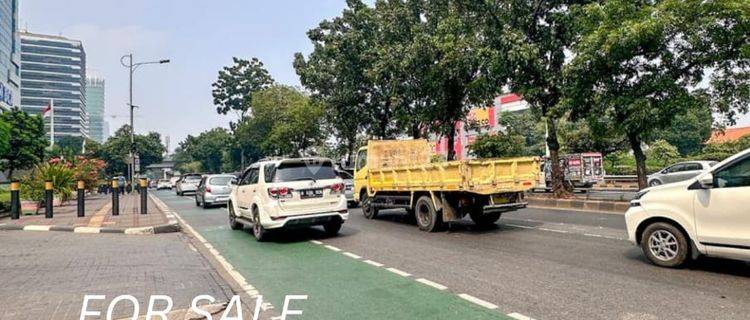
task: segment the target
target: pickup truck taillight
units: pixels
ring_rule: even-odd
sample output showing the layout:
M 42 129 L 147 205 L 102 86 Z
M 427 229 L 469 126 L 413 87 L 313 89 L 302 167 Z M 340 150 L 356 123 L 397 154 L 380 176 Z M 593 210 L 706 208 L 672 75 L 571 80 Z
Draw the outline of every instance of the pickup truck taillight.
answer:
M 292 189 L 285 187 L 270 187 L 272 188 L 268 188 L 268 193 L 270 197 L 276 199 L 291 198 L 292 196 Z
M 331 194 L 342 194 L 344 190 L 345 187 L 343 183 L 337 183 L 332 185 L 331 186 Z

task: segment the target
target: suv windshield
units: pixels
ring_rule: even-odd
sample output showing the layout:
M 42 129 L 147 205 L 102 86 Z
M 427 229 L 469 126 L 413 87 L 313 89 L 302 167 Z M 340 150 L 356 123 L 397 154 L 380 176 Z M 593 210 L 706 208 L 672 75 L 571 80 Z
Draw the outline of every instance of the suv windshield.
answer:
M 193 182 L 202 180 L 201 179 L 201 177 L 199 176 L 188 176 L 184 178 L 184 181 L 188 181 Z
M 331 163 L 329 162 L 307 161 L 295 161 L 293 162 L 283 162 L 275 169 L 273 181 L 276 182 L 283 182 L 305 180 L 316 180 L 335 179 L 337 175 Z

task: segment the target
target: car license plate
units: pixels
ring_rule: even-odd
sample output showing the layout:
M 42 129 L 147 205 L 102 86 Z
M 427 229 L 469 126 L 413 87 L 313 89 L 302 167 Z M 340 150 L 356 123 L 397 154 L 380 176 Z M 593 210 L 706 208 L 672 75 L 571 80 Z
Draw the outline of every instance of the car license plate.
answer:
M 323 189 L 310 189 L 306 190 L 301 190 L 299 191 L 300 195 L 300 198 L 304 199 L 311 198 L 318 198 L 323 196 Z

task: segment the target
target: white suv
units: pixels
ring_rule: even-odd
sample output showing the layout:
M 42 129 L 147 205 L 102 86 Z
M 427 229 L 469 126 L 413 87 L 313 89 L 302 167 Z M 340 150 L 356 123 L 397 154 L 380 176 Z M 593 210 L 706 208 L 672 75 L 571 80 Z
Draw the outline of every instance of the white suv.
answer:
M 232 229 L 240 229 L 245 225 L 250 225 L 257 240 L 262 242 L 267 234 L 267 230 L 285 227 L 300 227 L 318 225 L 322 225 L 328 235 L 336 235 L 344 222 L 348 219 L 347 201 L 345 197 L 345 186 L 336 173 L 331 160 L 324 158 L 296 158 L 261 161 L 248 167 L 233 186 L 229 201 L 229 224 Z
M 637 194 L 625 216 L 630 241 L 640 246 L 649 260 L 657 265 L 665 267 L 680 267 L 691 258 L 703 255 L 746 260 L 750 260 L 750 148 L 725 160 L 694 178 L 686 181 L 644 189 Z

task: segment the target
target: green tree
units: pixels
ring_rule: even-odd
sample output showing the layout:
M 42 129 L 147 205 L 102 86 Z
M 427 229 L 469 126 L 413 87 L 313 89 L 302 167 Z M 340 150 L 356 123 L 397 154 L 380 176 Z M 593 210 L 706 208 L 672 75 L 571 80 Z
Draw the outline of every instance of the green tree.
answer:
M 11 125 L 0 118 L 0 154 L 4 159 L 4 156 L 10 152 L 11 145 L 10 144 L 10 139 Z
M 127 164 L 131 142 L 130 137 L 130 126 L 124 125 L 113 134 L 104 144 L 102 150 L 102 159 L 107 163 L 106 173 L 112 175 L 127 175 Z M 139 156 L 141 169 L 143 170 L 149 165 L 161 162 L 166 149 L 161 142 L 161 136 L 155 132 L 151 132 L 145 135 L 136 134 L 134 138 L 137 152 Z
M 14 171 L 21 169 L 27 169 L 32 167 L 43 160 L 44 150 L 48 143 L 45 133 L 43 120 L 38 116 L 30 115 L 16 107 L 7 111 L 0 113 L 0 122 L 10 125 L 9 140 L 9 150 L 0 155 L 0 170 L 8 170 L 8 178 L 12 178 Z
M 685 114 L 689 110 L 707 104 L 732 122 L 737 112 L 746 112 L 750 101 L 750 68 L 747 64 L 750 53 L 750 3 L 743 0 L 711 1 L 688 0 L 638 1 L 613 0 L 589 5 L 583 11 L 587 19 L 579 26 L 586 34 L 573 49 L 574 56 L 566 72 L 566 78 L 571 82 L 566 94 L 578 115 L 585 114 L 610 118 L 614 130 L 626 136 L 635 157 L 640 188 L 646 187 L 646 156 L 641 145 L 653 139 L 658 129 L 672 125 L 676 115 Z
M 263 155 L 288 155 L 297 156 L 309 153 L 312 147 L 318 144 L 323 138 L 323 133 L 321 128 L 323 117 L 323 110 L 321 106 L 312 102 L 310 98 L 298 90 L 289 86 L 275 85 L 256 93 L 252 107 L 252 115 L 239 124 L 236 132 L 237 138 L 259 148 Z
M 706 105 L 699 105 L 694 108 L 690 108 L 684 113 L 676 115 L 670 126 L 657 130 L 654 135 L 655 139 L 661 139 L 665 140 L 676 147 L 682 156 L 686 156 L 700 151 L 704 143 L 710 138 L 714 122 L 713 119 L 710 106 Z
M 226 67 L 219 71 L 217 81 L 212 84 L 213 89 L 212 93 L 217 112 L 225 115 L 230 111 L 235 112 L 240 120 L 246 116 L 252 103 L 254 93 L 269 86 L 274 83 L 273 79 L 265 68 L 262 62 L 256 58 L 251 58 L 251 60 L 246 60 L 234 57 L 232 66 Z
M 422 23 L 416 27 L 412 42 L 406 51 L 410 53 L 406 58 L 408 68 L 406 72 L 413 74 L 421 95 L 433 102 L 424 109 L 431 131 L 448 138 L 448 161 L 455 158 L 454 142 L 456 137 L 455 123 L 465 119 L 470 107 L 487 105 L 501 89 L 496 74 L 502 74 L 505 70 L 493 65 L 495 51 L 487 49 L 484 42 L 486 35 L 477 23 L 482 12 L 471 10 L 461 1 L 434 1 L 414 0 L 413 10 Z M 490 72 L 493 66 L 495 74 Z
M 491 134 L 493 135 L 484 134 L 478 137 L 469 147 L 469 151 L 478 158 L 489 158 L 512 157 L 526 156 L 530 155 L 528 149 L 524 147 L 525 144 L 523 136 L 513 133 L 507 134 L 503 133 Z
M 665 166 L 679 159 L 680 154 L 677 148 L 668 142 L 664 140 L 658 140 L 650 144 L 649 143 L 649 148 L 646 152 L 647 156 L 657 161 L 660 166 Z
M 318 26 L 307 33 L 314 47 L 312 53 L 306 58 L 300 53 L 295 54 L 294 66 L 302 84 L 311 92 L 312 98 L 323 105 L 326 122 L 331 126 L 334 135 L 346 148 L 348 153 L 352 154 L 356 147 L 357 135 L 364 130 L 368 130 L 376 135 L 383 137 L 387 135 L 385 124 L 389 124 L 390 117 L 388 112 L 380 107 L 372 97 L 376 97 L 368 72 L 373 65 L 371 52 L 375 29 L 373 19 L 373 9 L 358 0 L 347 0 L 347 7 L 339 17 L 322 21 Z M 379 124 L 373 127 L 373 123 Z M 378 130 L 370 130 L 374 127 Z
M 230 133 L 225 128 L 215 128 L 204 132 L 195 137 L 189 135 L 178 147 L 177 153 L 181 154 L 179 158 L 181 163 L 185 163 L 196 162 L 200 163 L 201 171 L 212 173 L 218 173 L 222 172 L 223 153 L 231 147 L 232 138 Z
M 523 137 L 523 145 L 526 150 L 524 154 L 537 156 L 545 154 L 544 132 L 544 124 L 537 119 L 531 112 L 500 112 L 497 116 L 499 125 L 503 127 L 506 134 L 511 134 L 518 135 Z
M 606 118 L 598 118 L 592 117 L 592 119 L 575 121 L 560 121 L 559 132 L 559 137 L 561 142 L 562 150 L 567 153 L 600 152 L 605 158 L 608 154 L 627 149 L 628 145 L 626 138 L 615 131 L 605 129 L 611 127 Z
M 561 73 L 566 64 L 566 54 L 578 39 L 580 31 L 577 14 L 579 6 L 594 1 L 580 0 L 509 0 L 505 1 L 486 0 L 469 2 L 478 13 L 484 26 L 483 31 L 486 45 L 496 51 L 493 73 L 498 77 L 504 76 L 508 77 L 509 89 L 523 97 L 530 105 L 534 114 L 541 120 L 546 122 L 548 130 L 546 141 L 549 149 L 552 166 L 552 187 L 556 197 L 565 197 L 570 194 L 572 187 L 564 182 L 564 173 L 559 165 L 559 154 L 561 146 L 558 136 L 559 121 L 568 113 L 563 94 L 566 83 Z

